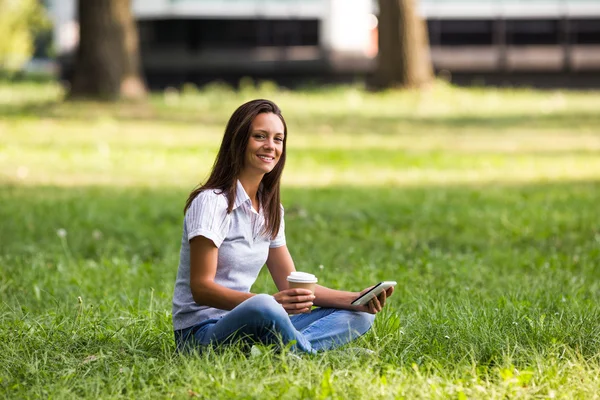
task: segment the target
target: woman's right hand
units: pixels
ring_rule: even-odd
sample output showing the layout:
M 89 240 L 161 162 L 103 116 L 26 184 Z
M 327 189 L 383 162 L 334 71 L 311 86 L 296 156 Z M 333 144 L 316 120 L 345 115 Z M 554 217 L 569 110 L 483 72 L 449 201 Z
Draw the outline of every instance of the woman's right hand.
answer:
M 298 314 L 310 312 L 313 305 L 313 301 L 315 297 L 311 291 L 307 289 L 294 288 L 283 290 L 273 295 L 276 301 L 281 304 L 288 314 Z

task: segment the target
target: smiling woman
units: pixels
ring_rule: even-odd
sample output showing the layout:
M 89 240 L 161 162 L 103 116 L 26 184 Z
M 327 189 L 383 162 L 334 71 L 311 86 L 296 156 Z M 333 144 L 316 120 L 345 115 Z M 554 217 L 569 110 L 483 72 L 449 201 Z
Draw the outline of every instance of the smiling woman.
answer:
M 212 173 L 206 182 L 191 193 L 186 203 L 179 265 L 173 300 L 173 327 L 178 348 L 202 348 L 240 341 L 244 343 L 285 344 L 292 342 L 292 350 L 309 353 L 331 349 L 349 342 L 370 329 L 376 313 L 381 311 L 387 297 L 393 293 L 393 287 L 363 305 L 351 305 L 352 301 L 365 291 L 358 293 L 329 289 L 311 282 L 310 287 L 290 287 L 287 279 L 296 269 L 286 245 L 283 210 L 280 201 L 280 181 L 286 157 L 287 126 L 278 106 L 267 100 L 255 100 L 244 104 L 235 111 L 228 122 Z M 250 290 L 265 262 L 278 290 L 274 295 L 250 293 Z M 313 310 L 313 305 L 321 306 Z

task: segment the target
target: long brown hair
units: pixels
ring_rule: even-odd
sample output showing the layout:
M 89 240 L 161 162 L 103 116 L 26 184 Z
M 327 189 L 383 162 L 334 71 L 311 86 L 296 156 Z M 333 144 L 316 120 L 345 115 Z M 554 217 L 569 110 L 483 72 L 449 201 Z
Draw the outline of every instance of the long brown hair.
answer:
M 259 201 L 265 213 L 265 232 L 272 240 L 277 236 L 282 216 L 280 205 L 280 181 L 286 158 L 287 126 L 278 106 L 270 100 L 258 99 L 247 102 L 236 109 L 228 121 L 220 148 L 211 173 L 207 181 L 192 191 L 187 199 L 184 210 L 185 213 L 197 195 L 204 190 L 216 190 L 226 195 L 228 202 L 228 213 L 231 213 L 235 202 L 238 177 L 244 165 L 245 154 L 251 131 L 251 125 L 256 116 L 262 113 L 272 113 L 278 116 L 282 121 L 284 128 L 283 149 L 279 160 L 273 170 L 265 174 L 261 182 L 262 186 L 258 193 Z

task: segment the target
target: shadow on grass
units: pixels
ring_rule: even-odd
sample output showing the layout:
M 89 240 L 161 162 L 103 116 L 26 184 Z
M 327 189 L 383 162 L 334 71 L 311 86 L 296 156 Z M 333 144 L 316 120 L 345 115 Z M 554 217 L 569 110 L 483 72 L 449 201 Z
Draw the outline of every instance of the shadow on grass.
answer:
M 392 256 L 398 242 L 405 248 L 436 249 L 446 252 L 474 251 L 482 254 L 504 248 L 510 251 L 515 245 L 526 250 L 533 246 L 539 249 L 574 248 L 600 234 L 596 222 L 600 220 L 598 201 L 600 181 L 589 181 L 524 184 L 480 184 L 453 186 L 403 187 L 366 187 L 284 188 L 282 194 L 289 237 L 302 242 L 309 257 L 313 240 L 324 240 L 317 247 L 337 246 L 339 250 L 352 243 L 365 259 Z M 106 253 L 125 255 L 131 253 L 146 263 L 178 252 L 184 202 L 189 192 L 178 188 L 38 187 L 3 185 L 0 189 L 0 221 L 0 240 L 5 254 L 31 253 L 52 251 L 64 252 L 56 233 L 63 228 L 68 234 L 70 251 L 85 258 L 94 258 Z M 351 261 L 350 253 L 342 256 Z
M 441 130 L 459 134 L 461 129 L 498 129 L 502 130 L 518 128 L 531 129 L 564 129 L 571 130 L 583 127 L 587 128 L 598 127 L 600 133 L 600 113 L 589 111 L 564 111 L 548 113 L 518 113 L 499 115 L 490 115 L 486 114 L 430 117 L 416 117 L 408 115 L 406 111 L 399 111 L 396 116 L 363 114 L 350 109 L 347 114 L 318 114 L 286 113 L 288 124 L 300 127 L 306 132 L 326 133 L 333 130 L 337 132 L 344 131 L 359 134 L 377 133 L 382 134 L 414 134 L 413 129 L 418 131 Z M 108 117 L 125 122 L 149 122 L 187 124 L 225 124 L 229 110 L 217 113 L 207 112 L 196 112 L 188 108 L 180 110 L 174 107 L 163 107 L 147 103 L 122 103 L 116 104 L 92 102 L 68 103 L 51 101 L 43 103 L 33 102 L 17 105 L 0 105 L 0 118 L 15 119 L 26 117 L 88 122 L 91 118 Z

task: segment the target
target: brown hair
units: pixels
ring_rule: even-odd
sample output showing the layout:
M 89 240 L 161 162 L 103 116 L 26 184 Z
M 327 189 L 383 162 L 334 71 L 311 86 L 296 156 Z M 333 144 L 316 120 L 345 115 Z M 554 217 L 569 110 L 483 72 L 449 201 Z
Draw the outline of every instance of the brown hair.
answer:
M 286 158 L 287 126 L 278 106 L 269 100 L 257 99 L 243 104 L 234 111 L 227 124 L 220 148 L 208 180 L 191 192 L 185 204 L 184 213 L 187 211 L 195 197 L 201 192 L 209 189 L 216 190 L 226 195 L 228 202 L 228 214 L 232 211 L 236 197 L 237 179 L 244 165 L 244 158 L 251 131 L 251 125 L 256 116 L 262 113 L 273 113 L 281 119 L 284 127 L 283 149 L 279 160 L 273 170 L 265 174 L 261 182 L 262 186 L 258 193 L 259 201 L 265 213 L 265 228 L 264 233 L 269 235 L 272 240 L 277 236 L 282 216 L 280 204 L 280 181 Z

